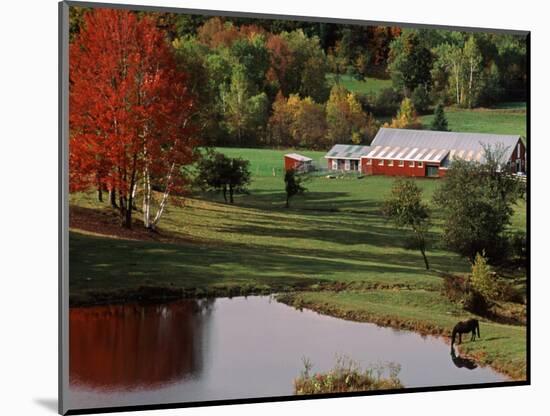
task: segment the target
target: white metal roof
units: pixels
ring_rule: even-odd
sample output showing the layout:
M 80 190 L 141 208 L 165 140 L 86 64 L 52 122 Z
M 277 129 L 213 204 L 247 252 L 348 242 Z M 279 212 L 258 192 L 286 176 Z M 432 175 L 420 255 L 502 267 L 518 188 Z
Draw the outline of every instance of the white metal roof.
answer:
M 395 146 L 376 146 L 366 155 L 362 157 L 367 158 L 393 160 L 416 161 L 429 162 L 441 162 L 449 153 L 448 149 L 415 148 Z
M 312 159 L 308 157 L 295 153 L 284 154 L 285 157 L 291 158 L 295 160 L 305 162 L 312 161 Z
M 330 159 L 354 159 L 359 160 L 363 156 L 367 154 L 370 150 L 370 146 L 354 145 L 349 145 L 335 144 L 324 157 Z
M 504 135 L 477 133 L 439 132 L 441 131 L 381 128 L 374 139 L 371 145 L 372 150 L 367 157 L 425 161 L 443 161 L 448 155 L 448 160 L 459 158 L 466 160 L 484 161 L 484 146 L 501 146 L 504 151 L 504 157 L 509 160 L 520 138 L 520 135 Z

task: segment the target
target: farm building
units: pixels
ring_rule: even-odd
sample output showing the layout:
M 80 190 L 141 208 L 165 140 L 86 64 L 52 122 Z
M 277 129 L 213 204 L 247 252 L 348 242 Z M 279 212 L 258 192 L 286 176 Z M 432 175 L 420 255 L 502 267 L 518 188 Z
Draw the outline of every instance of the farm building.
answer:
M 370 146 L 350 145 L 342 145 L 338 144 L 333 146 L 329 152 L 325 156 L 328 162 L 328 169 L 331 170 L 356 171 L 360 171 L 360 162 L 361 158 L 367 155 L 371 150 Z
M 525 147 L 520 136 L 488 134 L 447 132 L 385 128 L 381 128 L 371 144 L 359 153 L 359 169 L 363 174 L 378 175 L 424 177 L 440 177 L 444 176 L 453 159 L 458 158 L 469 161 L 475 161 L 484 162 L 484 146 L 498 147 L 503 149 L 505 159 L 513 172 L 524 172 L 526 167 L 525 158 Z M 333 164 L 332 149 L 325 156 L 329 161 L 329 169 L 340 169 L 339 164 Z M 349 165 L 344 163 L 344 170 L 353 170 L 345 168 Z M 358 146 L 342 146 L 350 148 Z
M 295 153 L 284 154 L 284 163 L 285 171 L 291 170 L 295 170 L 299 172 L 306 172 L 312 169 L 313 165 L 312 164 L 312 159 L 302 155 Z

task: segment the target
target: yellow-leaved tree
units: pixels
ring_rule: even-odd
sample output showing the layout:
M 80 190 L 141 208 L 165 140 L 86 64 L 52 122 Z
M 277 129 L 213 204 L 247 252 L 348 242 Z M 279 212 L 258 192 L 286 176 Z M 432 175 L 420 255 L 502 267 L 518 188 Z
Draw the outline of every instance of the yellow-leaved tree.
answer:
M 398 112 L 395 118 L 392 119 L 391 123 L 385 123 L 384 127 L 407 129 L 405 128 L 413 129 L 420 128 L 421 124 L 418 119 L 417 114 L 411 99 L 406 97 L 402 101 Z

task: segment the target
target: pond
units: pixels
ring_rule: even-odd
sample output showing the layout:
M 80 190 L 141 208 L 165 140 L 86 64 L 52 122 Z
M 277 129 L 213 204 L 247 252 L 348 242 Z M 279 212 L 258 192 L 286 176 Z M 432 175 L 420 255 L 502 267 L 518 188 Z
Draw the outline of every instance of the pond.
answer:
M 469 369 L 471 362 L 451 358 L 449 345 L 435 337 L 424 337 L 412 332 L 379 327 L 373 324 L 353 322 L 322 315 L 309 310 L 300 311 L 278 302 L 270 297 L 255 296 L 204 300 L 188 300 L 160 305 L 117 305 L 70 309 L 70 377 L 69 408 L 105 407 L 293 395 L 293 381 L 303 369 L 302 357 L 307 357 L 313 364 L 313 372 L 326 372 L 334 366 L 337 356 L 348 356 L 363 367 L 390 362 L 401 364 L 400 380 L 407 387 L 421 387 L 507 381 L 506 377 L 487 367 Z

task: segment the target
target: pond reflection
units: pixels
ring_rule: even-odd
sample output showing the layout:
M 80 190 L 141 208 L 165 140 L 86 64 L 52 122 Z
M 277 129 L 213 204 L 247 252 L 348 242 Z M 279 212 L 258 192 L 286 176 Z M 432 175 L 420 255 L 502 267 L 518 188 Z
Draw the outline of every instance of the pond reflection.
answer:
M 116 389 L 125 390 L 147 387 L 151 388 L 190 376 L 200 374 L 203 365 L 200 345 L 203 323 L 209 312 L 210 302 L 204 301 L 190 300 L 166 305 L 116 305 L 85 308 L 70 308 L 70 383 L 87 385 L 92 388 L 110 390 Z
M 459 356 L 456 355 L 455 349 L 452 345 L 451 350 L 451 356 L 453 364 L 458 368 L 465 368 L 471 370 L 475 369 L 478 367 L 476 363 L 473 360 Z

